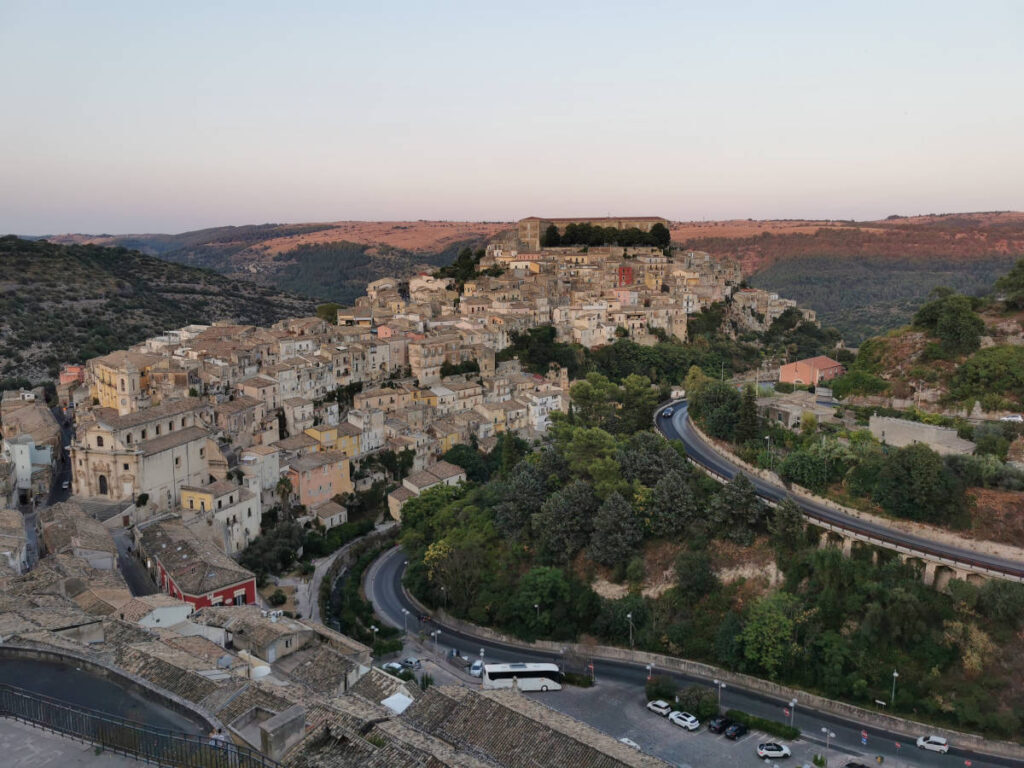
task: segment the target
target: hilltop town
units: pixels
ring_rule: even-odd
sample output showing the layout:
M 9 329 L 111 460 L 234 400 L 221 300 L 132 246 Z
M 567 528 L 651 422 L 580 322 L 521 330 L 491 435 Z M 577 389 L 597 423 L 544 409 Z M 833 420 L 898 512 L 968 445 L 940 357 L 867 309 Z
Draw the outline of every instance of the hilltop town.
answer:
M 513 696 L 441 686 L 426 691 L 371 667 L 371 647 L 321 625 L 309 603 L 284 615 L 271 611 L 258 574 L 242 565 L 243 555 L 285 508 L 308 530 L 325 535 L 350 521 L 349 505 L 374 488 L 386 493 L 369 517 L 400 520 L 403 504 L 433 486 L 459 484 L 471 469 L 445 459 L 457 445 L 494 453 L 503 440 L 544 441 L 554 412 L 568 412 L 571 380 L 564 366 L 533 373 L 503 352 L 521 334 L 550 325 L 557 340 L 594 350 L 625 337 L 643 345 L 686 339 L 688 318 L 731 296 L 732 318 L 746 328 L 763 330 L 795 304 L 770 293 L 742 287 L 737 266 L 656 243 L 613 245 L 545 244 L 557 230 L 642 241 L 658 236 L 659 220 L 524 220 L 515 233 L 437 273 L 374 280 L 354 305 L 261 327 L 224 322 L 180 327 L 119 351 L 61 368 L 55 408 L 44 405 L 42 390 L 7 391 L 0 410 L 4 439 L 0 473 L 6 558 L 0 558 L 0 643 L 62 654 L 120 670 L 220 718 L 240 742 L 297 765 L 320 765 L 317 755 L 330 752 L 338 765 L 417 765 L 426 753 L 447 764 L 474 765 L 461 746 L 507 765 L 500 748 L 478 733 L 445 737 L 439 712 L 507 718 L 525 737 L 544 731 L 555 754 L 597 765 L 661 765 L 569 718 Z M 143 572 L 159 593 L 139 594 L 126 571 Z M 18 506 L 29 511 L 34 535 L 27 535 Z M 372 736 L 386 733 L 387 748 Z

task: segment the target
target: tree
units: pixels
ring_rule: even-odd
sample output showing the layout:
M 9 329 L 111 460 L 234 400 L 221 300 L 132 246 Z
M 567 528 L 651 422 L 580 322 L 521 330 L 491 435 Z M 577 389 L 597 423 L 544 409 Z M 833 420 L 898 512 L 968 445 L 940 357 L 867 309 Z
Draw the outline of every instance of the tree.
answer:
M 683 383 L 687 398 L 693 399 L 705 385 L 713 381 L 710 377 L 706 375 L 700 367 L 696 365 L 692 365 L 689 369 Z
M 532 526 L 538 545 L 539 553 L 546 562 L 567 563 L 588 543 L 593 526 L 592 519 L 598 507 L 598 501 L 591 484 L 581 480 L 574 480 L 548 498 L 542 506 L 541 510 L 532 517 Z
M 714 526 L 722 532 L 725 537 L 742 544 L 749 544 L 762 521 L 762 505 L 757 497 L 756 490 L 746 475 L 739 473 L 714 497 L 710 506 L 710 516 Z
M 468 481 L 476 483 L 485 483 L 489 478 L 489 471 L 486 460 L 479 450 L 463 444 L 459 444 L 451 448 L 443 455 L 442 459 L 461 468 L 466 471 Z
M 1004 295 L 1006 304 L 1010 307 L 1016 309 L 1024 309 L 1024 259 L 1019 259 L 1009 273 L 999 278 L 995 283 L 995 289 Z
M 937 289 L 931 293 L 935 298 L 920 308 L 914 316 L 914 325 L 929 331 L 939 338 L 943 352 L 949 355 L 967 354 L 978 349 L 980 345 L 980 337 L 985 328 L 983 320 L 975 313 L 973 301 L 965 296 L 954 294 L 947 289 Z
M 757 408 L 757 396 L 753 386 L 748 384 L 744 389 L 740 402 L 735 431 L 735 443 L 742 444 L 759 437 L 759 418 Z
M 786 498 L 771 511 L 768 526 L 775 545 L 782 551 L 791 553 L 800 548 L 805 541 L 805 520 L 802 512 L 792 499 Z
M 740 403 L 740 395 L 732 385 L 723 382 L 711 381 L 701 387 L 694 396 L 688 395 L 690 402 L 690 413 L 696 419 L 703 422 L 706 430 L 711 436 L 732 441 L 734 437 Z
M 676 588 L 679 596 L 685 601 L 689 603 L 697 602 L 717 589 L 720 581 L 712 568 L 710 558 L 706 551 L 699 551 L 685 550 L 677 556 L 675 563 Z
M 798 608 L 798 600 L 794 595 L 779 591 L 761 598 L 752 606 L 741 634 L 745 658 L 771 679 L 776 679 L 781 668 L 798 650 L 794 642 L 796 626 L 794 616 Z
M 333 325 L 337 325 L 338 311 L 341 307 L 341 305 L 336 303 L 325 303 L 316 306 L 316 313 L 318 317 Z
M 632 507 L 620 494 L 613 492 L 605 500 L 597 511 L 589 551 L 591 558 L 600 563 L 607 566 L 626 561 L 637 549 L 643 538 L 642 526 Z
M 569 617 L 566 608 L 570 603 L 571 586 L 563 570 L 553 567 L 535 567 L 522 576 L 512 602 L 512 613 L 515 618 L 516 623 L 529 628 L 534 638 L 548 635 L 560 625 L 564 625 Z
M 650 428 L 652 414 L 657 404 L 658 394 L 656 390 L 652 389 L 651 381 L 648 377 L 635 374 L 631 374 L 623 380 L 622 393 L 622 407 L 619 413 L 618 431 L 625 434 L 629 434 Z
M 540 511 L 547 495 L 545 478 L 540 469 L 530 462 L 520 462 L 514 468 L 501 488 L 503 500 L 493 508 L 495 527 L 504 535 L 511 538 L 521 540 L 529 537 L 531 517 Z
M 587 478 L 592 482 L 599 495 L 603 497 L 622 484 L 620 469 L 614 457 L 616 450 L 615 438 L 603 430 L 595 428 L 592 429 L 575 429 L 565 451 L 565 456 L 571 470 L 575 476 Z
M 787 455 L 779 467 L 779 475 L 786 483 L 794 483 L 818 493 L 823 492 L 827 485 L 827 468 L 824 462 L 807 451 L 800 449 Z
M 654 245 L 663 249 L 668 248 L 671 243 L 671 235 L 670 230 L 660 222 L 653 225 L 649 234 L 650 234 Z
M 953 474 L 946 471 L 942 457 L 922 443 L 916 443 L 896 450 L 881 467 L 874 491 L 874 499 L 888 512 L 896 516 L 925 522 L 962 524 L 966 511 L 964 488 Z
M 661 537 L 667 537 L 681 534 L 698 515 L 697 500 L 691 486 L 691 475 L 687 472 L 674 470 L 665 474 L 655 485 L 648 501 L 648 523 L 652 534 Z
M 570 390 L 570 396 L 580 424 L 586 427 L 609 427 L 614 417 L 617 402 L 620 398 L 620 389 L 604 375 L 597 373 L 589 373 L 585 380 L 573 384 Z
M 648 487 L 653 487 L 667 474 L 674 471 L 689 474 L 690 470 L 689 465 L 670 443 L 659 435 L 647 430 L 635 434 L 617 450 L 616 458 L 620 465 L 623 478 L 628 482 L 637 481 Z
M 554 224 L 550 224 L 546 229 L 541 239 L 541 247 L 555 247 L 560 246 L 561 240 L 558 229 Z
M 281 477 L 276 484 L 276 492 L 280 500 L 282 509 L 286 515 L 290 514 L 291 506 L 291 499 L 294 489 L 291 480 L 287 477 Z

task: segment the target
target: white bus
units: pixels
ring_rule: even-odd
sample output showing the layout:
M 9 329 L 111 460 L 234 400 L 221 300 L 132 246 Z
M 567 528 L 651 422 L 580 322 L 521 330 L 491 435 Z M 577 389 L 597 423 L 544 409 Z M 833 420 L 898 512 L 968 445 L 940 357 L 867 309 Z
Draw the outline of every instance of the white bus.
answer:
M 511 663 L 509 664 L 485 664 L 482 679 L 482 687 L 487 689 L 506 688 L 512 688 L 514 679 L 520 691 L 538 691 L 561 690 L 561 674 L 557 665 L 552 663 Z

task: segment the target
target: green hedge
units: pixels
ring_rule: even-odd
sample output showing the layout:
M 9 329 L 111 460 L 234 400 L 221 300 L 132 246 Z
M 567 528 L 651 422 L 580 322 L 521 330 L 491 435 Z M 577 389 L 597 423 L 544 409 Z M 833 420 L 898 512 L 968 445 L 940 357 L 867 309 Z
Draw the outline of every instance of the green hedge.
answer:
M 563 682 L 568 685 L 570 685 L 587 688 L 591 687 L 593 683 L 591 676 L 578 673 L 568 672 L 563 675 Z
M 752 729 L 758 730 L 777 737 L 788 740 L 794 740 L 800 737 L 800 730 L 782 723 L 751 715 L 738 710 L 728 710 L 725 716 L 734 721 L 741 723 Z

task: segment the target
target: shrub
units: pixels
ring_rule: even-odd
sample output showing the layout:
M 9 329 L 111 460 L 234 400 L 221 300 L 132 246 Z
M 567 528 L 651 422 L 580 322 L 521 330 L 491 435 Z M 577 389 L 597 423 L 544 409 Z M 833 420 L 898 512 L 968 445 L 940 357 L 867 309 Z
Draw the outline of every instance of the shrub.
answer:
M 794 740 L 800 738 L 800 730 L 786 724 L 751 715 L 738 710 L 728 710 L 726 715 L 729 719 L 743 724 L 751 729 L 755 729 L 786 740 Z
M 659 699 L 669 701 L 673 700 L 679 688 L 674 681 L 670 678 L 659 676 L 652 676 L 647 681 L 645 687 L 646 696 L 648 701 Z
M 273 606 L 279 606 L 285 604 L 287 601 L 287 596 L 282 590 L 278 588 L 268 597 L 268 602 Z
M 566 672 L 563 676 L 563 683 L 570 685 L 587 688 L 591 687 L 594 684 L 592 678 L 588 675 L 571 672 Z

